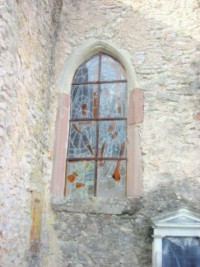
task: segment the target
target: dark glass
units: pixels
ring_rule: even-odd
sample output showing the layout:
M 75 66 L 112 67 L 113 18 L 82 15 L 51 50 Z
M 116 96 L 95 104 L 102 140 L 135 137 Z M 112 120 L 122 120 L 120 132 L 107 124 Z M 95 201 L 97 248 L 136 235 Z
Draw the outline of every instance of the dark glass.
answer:
M 167 238 L 163 238 L 162 251 L 162 267 L 200 267 L 200 239 L 197 237 L 165 237 Z

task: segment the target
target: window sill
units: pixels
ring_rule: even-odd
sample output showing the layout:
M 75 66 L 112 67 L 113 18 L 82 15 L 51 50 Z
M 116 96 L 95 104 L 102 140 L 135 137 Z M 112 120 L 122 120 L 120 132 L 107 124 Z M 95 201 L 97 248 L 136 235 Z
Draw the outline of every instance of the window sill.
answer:
M 51 200 L 51 203 L 52 209 L 56 212 L 81 213 L 102 214 L 119 215 L 126 214 L 131 215 L 137 212 L 141 207 L 141 198 L 112 198 L 108 199 L 96 197 L 93 197 L 85 199 L 75 199 L 63 197 L 54 196 Z

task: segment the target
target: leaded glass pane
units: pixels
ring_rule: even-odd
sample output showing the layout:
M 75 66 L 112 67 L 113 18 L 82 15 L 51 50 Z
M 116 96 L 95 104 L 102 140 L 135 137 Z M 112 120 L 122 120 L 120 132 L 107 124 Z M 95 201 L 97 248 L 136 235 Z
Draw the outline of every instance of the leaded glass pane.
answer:
M 88 157 L 93 157 L 95 156 L 96 138 L 96 122 L 86 121 L 81 121 L 75 122 L 72 121 L 70 124 L 69 147 L 68 145 L 68 157 L 74 157 L 72 158 L 79 157 L 83 157 L 81 158 Z
M 98 195 L 99 196 L 125 196 L 126 160 L 121 159 L 126 157 L 126 120 L 124 119 L 126 116 L 126 82 L 114 82 L 126 79 L 123 67 L 113 58 L 101 53 L 97 55 L 94 55 L 80 66 L 75 74 L 71 91 L 71 104 L 70 129 L 68 145 L 68 158 L 66 179 L 67 191 L 67 195 L 80 196 Z M 106 161 L 98 158 L 110 158 Z M 104 83 L 104 81 L 113 81 L 109 83 Z
M 98 80 L 99 62 L 99 56 L 97 55 L 95 55 L 81 65 L 78 69 L 75 75 L 73 82 L 78 82 L 76 83 L 91 81 L 96 81 Z
M 120 63 L 111 57 L 107 55 L 102 55 L 101 70 L 101 75 L 100 79 L 104 81 L 111 80 L 124 80 L 126 79 L 125 74 L 123 67 L 119 64 Z
M 167 238 L 163 238 L 162 257 L 162 267 L 200 267 L 200 239 L 197 237 L 165 237 Z
M 109 84 L 103 84 L 101 85 L 100 102 L 100 117 L 125 117 L 126 115 L 126 83 L 113 83 Z
M 99 140 L 98 151 L 99 157 L 125 157 L 126 153 L 125 143 L 126 141 L 126 123 L 123 119 L 122 121 L 105 121 L 99 122 Z
M 97 189 L 97 194 L 98 196 L 109 197 L 113 197 L 115 196 L 120 197 L 124 197 L 125 195 L 126 174 L 126 161 L 124 160 L 119 160 L 117 161 L 113 160 L 109 160 L 107 161 L 99 161 L 98 164 L 98 168 Z
M 74 85 L 72 86 L 71 97 L 71 117 L 72 119 L 81 118 L 96 118 L 97 114 L 98 93 L 97 92 L 97 85 Z
M 66 189 L 67 193 L 68 196 L 79 197 L 84 197 L 93 196 L 94 194 L 94 168 L 95 164 L 94 161 L 78 161 L 76 162 L 68 162 L 67 165 Z

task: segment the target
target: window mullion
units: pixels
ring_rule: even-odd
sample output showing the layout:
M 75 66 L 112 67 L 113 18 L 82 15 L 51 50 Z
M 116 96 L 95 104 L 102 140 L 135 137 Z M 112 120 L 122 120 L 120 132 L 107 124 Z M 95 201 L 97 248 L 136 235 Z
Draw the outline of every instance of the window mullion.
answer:
M 96 122 L 96 150 L 95 167 L 95 173 L 94 190 L 94 196 L 96 196 L 97 192 L 97 184 L 98 168 L 98 159 L 97 161 L 98 156 L 98 152 L 99 136 L 99 124 L 98 120 Z M 97 109 L 97 116 L 96 120 L 97 119 L 99 119 L 100 111 L 100 89 L 101 85 L 99 83 L 98 85 L 98 89 L 97 96 L 98 94 Z M 101 79 L 101 53 L 99 53 L 99 60 L 98 77 L 98 81 L 102 80 Z

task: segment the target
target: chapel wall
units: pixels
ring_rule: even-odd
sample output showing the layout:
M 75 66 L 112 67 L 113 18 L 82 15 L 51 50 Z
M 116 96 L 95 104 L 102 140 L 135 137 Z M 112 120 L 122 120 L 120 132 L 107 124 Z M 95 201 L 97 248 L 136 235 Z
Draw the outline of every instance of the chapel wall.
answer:
M 3 63 L 0 69 L 1 78 L 0 131 L 1 145 L 0 149 L 1 157 L 0 164 L 1 178 L 1 211 L 2 223 L 0 235 L 3 237 L 1 243 L 1 266 L 17 266 L 92 266 L 110 267 L 115 266 L 133 267 L 151 267 L 151 228 L 150 217 L 164 211 L 176 208 L 183 204 L 198 210 L 200 202 L 199 191 L 199 152 L 200 148 L 199 131 L 199 56 L 200 52 L 199 39 L 199 2 L 194 0 L 171 1 L 147 0 L 142 1 L 108 0 L 95 0 L 31 1 L 5 1 L 0 4 L 2 17 L 3 33 L 0 41 Z M 60 77 L 64 64 L 71 54 L 84 43 L 91 40 L 108 41 L 119 47 L 120 51 L 128 55 L 135 70 L 137 83 L 144 94 L 144 121 L 138 126 L 141 140 L 143 175 L 143 196 L 126 204 L 113 200 L 108 201 L 109 212 L 99 213 L 96 208 L 91 212 L 80 212 L 72 203 L 68 203 L 67 211 L 56 209 L 52 210 L 50 189 L 54 152 L 56 115 L 60 93 L 59 88 Z M 112 210 L 120 211 L 114 215 Z M 102 205 L 101 200 L 98 205 Z
M 91 40 L 112 43 L 119 47 L 119 51 L 127 53 L 135 70 L 138 87 L 144 91 L 144 122 L 138 125 L 141 139 L 143 174 L 143 196 L 133 202 L 131 212 L 125 212 L 121 215 L 88 213 L 79 213 L 73 206 L 66 212 L 56 211 L 55 227 L 61 252 L 60 267 L 68 261 L 68 266 L 151 266 L 151 228 L 150 217 L 155 215 L 165 210 L 171 210 L 182 205 L 187 205 L 197 209 L 200 201 L 198 192 L 199 180 L 199 150 L 200 144 L 198 136 L 199 126 L 199 64 L 197 58 L 199 54 L 199 40 L 198 3 L 194 1 L 156 1 L 64 1 L 61 14 L 55 56 L 55 77 L 58 82 L 65 63 L 73 51 L 81 49 L 81 45 Z M 114 199 L 111 206 L 115 209 L 116 205 Z M 68 92 L 70 88 L 65 88 L 62 92 Z

